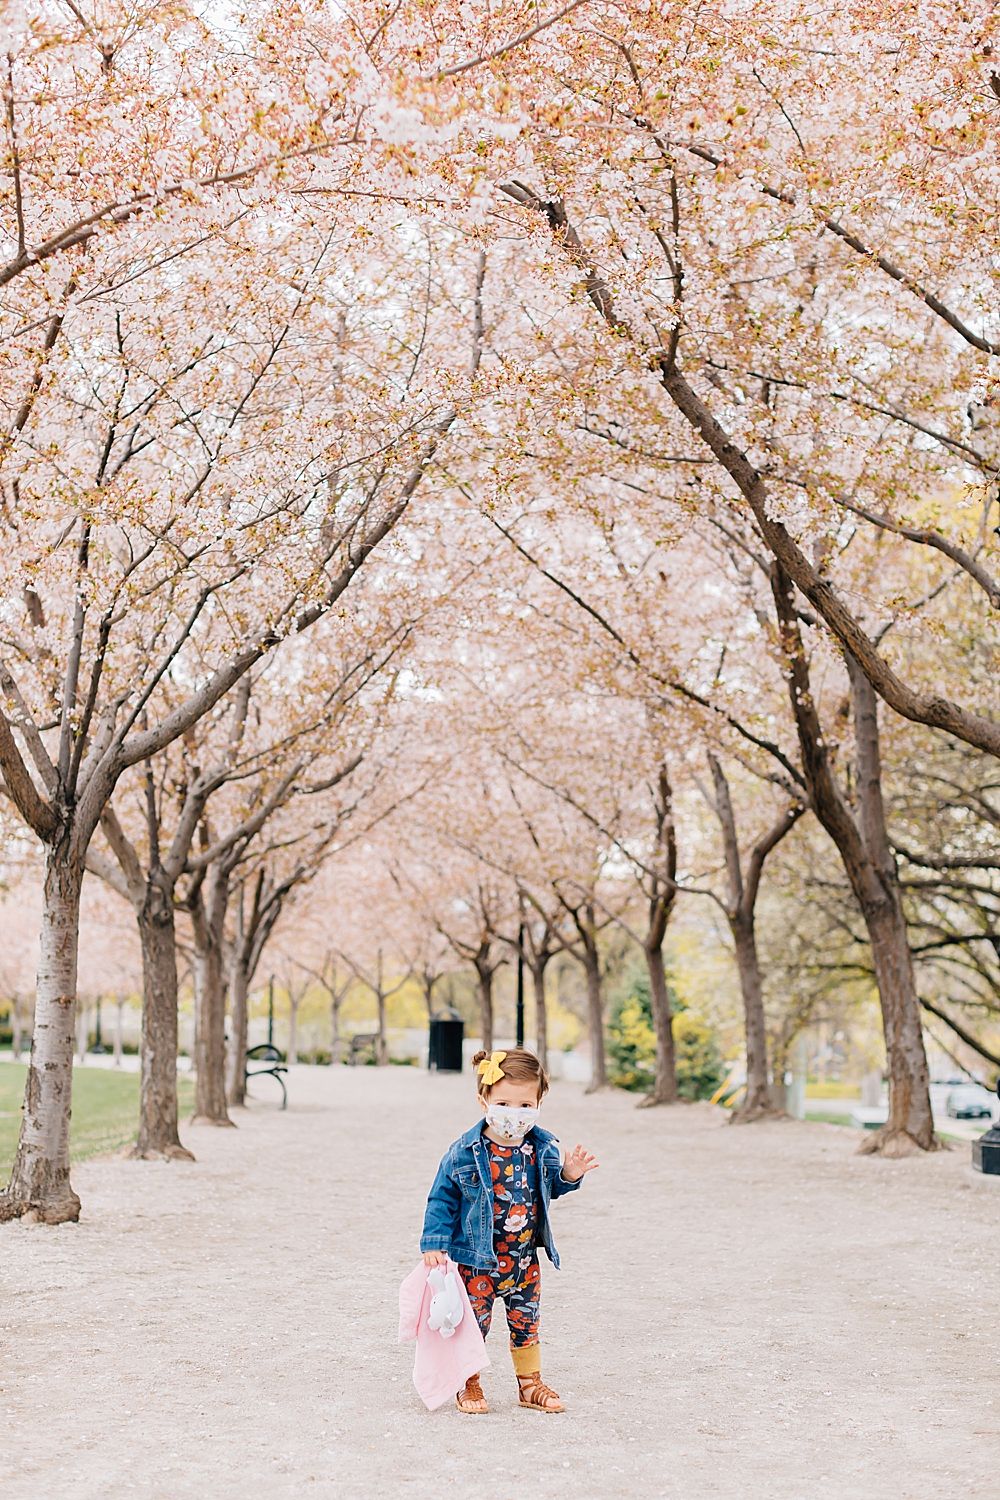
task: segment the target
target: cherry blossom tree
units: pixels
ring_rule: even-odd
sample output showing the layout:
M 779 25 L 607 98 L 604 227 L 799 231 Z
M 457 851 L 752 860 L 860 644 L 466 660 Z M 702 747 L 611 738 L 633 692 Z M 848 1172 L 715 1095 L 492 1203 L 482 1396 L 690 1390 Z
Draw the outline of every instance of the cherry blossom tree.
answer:
M 806 809 L 805 797 L 794 798 L 750 848 L 745 870 L 729 782 L 718 757 L 710 751 L 709 760 L 714 792 L 711 803 L 720 825 L 725 856 L 726 878 L 725 914 L 732 933 L 744 1004 L 747 1065 L 747 1086 L 743 1100 L 731 1118 L 739 1123 L 773 1114 L 772 1098 L 769 1089 L 766 1020 L 756 934 L 755 911 L 764 865 L 770 853 L 793 828 Z
M 755 902 L 764 861 L 809 805 L 840 854 L 878 977 L 890 1069 L 889 1125 L 868 1144 L 890 1154 L 935 1146 L 908 917 L 927 927 L 957 876 L 990 933 L 993 892 L 972 890 L 981 850 L 897 837 L 883 784 L 908 762 L 902 730 L 880 708 L 979 757 L 1000 755 L 995 610 L 995 182 L 990 164 L 999 98 L 988 21 L 923 1 L 891 18 L 867 0 L 824 16 L 752 2 L 735 17 L 730 6 L 635 7 L 597 0 L 492 8 L 364 4 L 343 14 L 254 8 L 233 46 L 212 21 L 180 10 L 135 21 L 112 4 L 99 24 L 40 5 L 8 23 L 5 188 L 12 227 L 0 287 L 13 354 L 0 386 L 4 605 L 0 762 L 9 801 L 47 854 L 35 1064 L 18 1163 L 0 1214 L 76 1212 L 66 1161 L 75 935 L 85 859 L 147 841 L 143 903 L 177 866 L 198 936 L 205 1111 L 222 1123 L 222 951 L 231 943 L 234 1020 L 284 901 L 321 867 L 326 833 L 300 819 L 305 781 L 323 778 L 293 755 L 258 767 L 245 804 L 230 772 L 244 754 L 245 683 L 320 624 L 336 631 L 347 589 L 420 569 L 448 601 L 406 666 L 451 767 L 413 813 L 391 865 L 413 897 L 417 948 L 434 933 L 478 972 L 484 1044 L 491 1045 L 493 972 L 520 947 L 535 977 L 543 1052 L 545 965 L 559 943 L 586 970 L 596 1083 L 603 1081 L 602 935 L 606 922 L 626 923 L 647 953 L 660 1051 L 657 1094 L 671 1095 L 664 955 L 666 924 L 687 884 L 683 838 L 678 872 L 676 785 L 708 756 L 752 1075 L 744 1114 L 766 1110 L 765 982 L 756 952 Z M 208 791 L 192 774 L 171 815 L 184 855 L 119 811 L 123 792 L 175 774 L 191 744 L 212 745 L 198 766 L 229 767 Z M 640 704 L 657 740 L 624 774 L 585 753 L 566 714 L 605 698 L 607 715 L 631 722 Z M 434 512 L 412 521 L 416 492 L 433 486 Z M 385 936 L 368 932 L 361 961 L 368 972 Z
M 87 849 L 123 773 L 155 757 L 215 709 L 278 644 L 324 619 L 402 516 L 457 414 L 451 359 L 436 357 L 434 330 L 450 337 L 454 288 L 444 306 L 406 309 L 385 280 L 390 263 L 410 264 L 391 231 L 383 262 L 366 224 L 360 265 L 385 290 L 382 307 L 367 293 L 353 327 L 344 283 L 353 231 L 287 234 L 273 253 L 245 221 L 220 274 L 219 245 L 185 254 L 182 273 L 162 267 L 104 300 L 89 302 L 62 321 L 25 419 L 14 419 L 4 461 L 7 623 L 2 684 L 9 714 L 0 719 L 0 764 L 11 801 L 48 852 L 35 1046 L 21 1146 L 1 1213 L 34 1212 L 55 1221 L 79 1211 L 69 1184 L 67 1150 L 79 896 Z M 470 337 L 454 371 L 460 386 L 478 363 L 481 313 L 474 312 Z M 480 254 L 468 289 L 477 309 L 485 262 Z M 421 332 L 416 358 L 404 328 L 412 316 Z M 280 431 L 271 418 L 276 401 L 289 414 Z M 168 706 L 158 690 L 168 680 L 178 688 Z
M 597 331 L 586 334 L 581 316 L 554 341 L 560 348 L 583 337 L 601 374 L 602 438 L 631 455 L 631 482 L 640 493 L 662 474 L 680 505 L 696 515 L 719 503 L 749 517 L 755 545 L 801 590 L 811 630 L 827 631 L 888 704 L 908 719 L 942 728 L 993 755 L 1000 748 L 989 691 L 965 702 L 942 693 L 934 679 L 907 680 L 905 649 L 920 627 L 896 591 L 903 544 L 930 552 L 928 601 L 958 585 L 996 591 L 983 561 L 990 494 L 976 484 L 991 462 L 963 425 L 965 408 L 985 396 L 994 346 L 983 237 L 970 228 L 991 212 L 993 186 L 972 165 L 996 107 L 982 22 L 953 13 L 943 83 L 938 14 L 918 7 L 886 43 L 883 14 L 864 6 L 825 21 L 820 47 L 813 15 L 793 9 L 780 22 L 790 62 L 778 67 L 770 47 L 773 17 L 751 7 L 735 30 L 719 8 L 699 12 L 679 46 L 679 11 L 636 30 L 629 9 L 604 6 L 573 13 L 505 63 L 502 89 L 497 68 L 476 78 L 476 93 L 452 85 L 455 114 L 469 123 L 499 107 L 531 117 L 515 149 L 494 138 L 488 151 L 497 190 L 524 209 L 529 261 L 575 313 L 589 301 Z M 915 1051 L 893 1083 L 899 1101 L 875 1147 L 890 1151 L 932 1145 L 915 998 L 900 923 L 877 937 L 887 1036 L 911 1034 Z M 560 57 L 554 84 L 539 107 L 539 67 L 546 54 Z M 889 568 L 870 566 L 879 537 L 897 539 Z M 884 74 L 889 106 L 872 116 L 873 72 Z M 957 515 L 951 528 L 925 523 L 927 503 Z M 560 429 L 551 457 L 565 472 L 566 448 Z M 947 202 L 954 210 L 949 233 L 938 234 Z M 949 482 L 971 505 L 947 501 Z M 958 518 L 973 510 L 972 537 Z M 885 651 L 886 615 L 894 629 Z
M 439 903 L 433 917 L 435 928 L 457 956 L 471 966 L 476 975 L 479 996 L 480 1044 L 485 1051 L 492 1052 L 494 1037 L 494 980 L 498 970 L 508 962 L 508 954 L 499 934 L 499 926 L 509 911 L 513 895 L 510 886 L 482 868 L 467 870 L 464 880 L 455 881 L 457 860 L 450 862 L 451 893 L 449 901 Z
M 314 969 L 297 960 L 304 973 L 308 974 L 327 995 L 330 1006 L 331 1036 L 330 1063 L 339 1063 L 341 1049 L 340 1026 L 340 1008 L 356 978 L 350 970 L 338 967 L 338 955 L 332 950 L 328 950 Z
M 547 906 L 523 886 L 519 885 L 518 927 L 516 933 L 504 934 L 502 939 L 519 957 L 531 975 L 534 1001 L 535 1023 L 535 1052 L 543 1068 L 548 1068 L 548 1019 L 546 985 L 546 974 L 552 960 L 566 948 L 561 931 L 565 915 L 558 903 L 550 902 Z

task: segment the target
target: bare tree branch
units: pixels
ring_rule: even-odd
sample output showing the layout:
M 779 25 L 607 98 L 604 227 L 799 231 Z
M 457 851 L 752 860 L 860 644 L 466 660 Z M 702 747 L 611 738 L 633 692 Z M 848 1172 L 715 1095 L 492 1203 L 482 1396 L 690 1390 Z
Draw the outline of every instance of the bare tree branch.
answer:
M 296 159 L 320 154 L 348 143 L 354 137 L 350 136 L 343 141 L 326 141 L 296 150 L 261 158 L 249 166 L 226 173 L 213 173 L 194 180 L 162 184 L 156 188 L 138 193 L 130 199 L 108 201 L 54 233 L 37 245 L 26 247 L 0 267 L 0 286 L 5 285 L 33 265 L 41 263 L 57 254 L 87 244 L 107 223 L 116 227 L 157 205 L 163 199 L 189 193 L 194 189 L 230 186 L 247 182 L 268 169 Z
M 58 830 L 58 820 L 52 807 L 42 799 L 36 789 L 15 742 L 6 716 L 0 711 L 0 766 L 6 786 L 21 816 L 43 842 L 51 842 Z
M 920 1003 L 923 1008 L 929 1011 L 947 1024 L 964 1043 L 993 1064 L 1000 1067 L 1000 1057 L 991 1052 L 973 1037 L 961 1024 L 957 1022 L 936 1004 L 925 999 L 921 998 Z
M 973 578 L 986 594 L 994 609 L 1000 609 L 1000 586 L 972 555 L 956 544 L 949 541 L 939 532 L 932 528 L 911 528 L 892 521 L 886 516 L 879 516 L 850 502 L 844 496 L 834 494 L 832 498 L 842 508 L 860 517 L 881 530 L 897 534 L 910 541 L 939 550 Z
M 717 707 L 684 684 L 664 677 L 643 662 L 635 651 L 603 615 L 533 557 L 514 536 L 491 515 L 487 515 L 488 520 L 533 567 L 564 593 L 587 614 L 618 644 L 629 661 L 641 672 L 659 685 L 721 718 L 741 736 L 776 759 L 788 773 L 795 784 L 804 788 L 804 781 L 801 773 L 788 759 L 777 745 L 756 735 L 733 716 Z
M 527 42 L 584 4 L 586 0 L 572 0 L 564 8 L 545 20 L 538 23 L 532 28 L 510 39 L 491 52 L 481 55 L 426 76 L 426 81 L 457 76 L 479 65 L 499 58 Z
M 15 705 L 16 715 L 10 719 L 11 724 L 22 733 L 37 771 L 50 795 L 54 795 L 58 786 L 58 774 L 49 756 L 33 717 L 25 704 L 18 685 L 4 662 L 0 659 L 0 687 L 7 699 Z
M 1000 354 L 1000 344 L 993 343 L 976 333 L 955 313 L 916 280 L 881 253 L 873 250 L 838 221 L 818 211 L 818 217 L 824 227 L 864 258 L 877 266 L 889 277 L 909 290 L 972 346 L 988 354 Z M 645 128 L 668 155 L 670 147 L 682 149 L 717 168 L 725 166 L 724 159 L 705 147 L 687 142 L 666 142 L 642 120 L 634 119 L 635 123 Z M 759 192 L 789 207 L 798 207 L 794 194 L 756 181 Z

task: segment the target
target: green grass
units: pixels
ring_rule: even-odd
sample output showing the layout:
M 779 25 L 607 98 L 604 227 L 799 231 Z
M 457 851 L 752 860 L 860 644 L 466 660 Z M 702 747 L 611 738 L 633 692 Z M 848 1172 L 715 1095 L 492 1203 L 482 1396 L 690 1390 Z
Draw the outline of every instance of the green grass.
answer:
M 814 1113 L 810 1111 L 805 1118 L 808 1123 L 818 1122 L 835 1124 L 845 1126 L 849 1126 L 849 1117 L 845 1114 L 836 1114 L 828 1112 L 820 1113 Z M 968 1137 L 952 1135 L 946 1130 L 938 1129 L 937 1133 L 940 1139 L 962 1146 L 971 1146 L 971 1141 Z
M 134 1141 L 137 1133 L 140 1083 L 139 1074 L 84 1067 L 74 1069 L 70 1153 L 73 1161 L 116 1150 Z M 19 1136 L 26 1067 L 20 1064 L 4 1063 L 0 1065 L 0 1184 L 7 1179 Z M 179 1104 L 182 1116 L 190 1113 L 193 1106 L 194 1087 L 192 1081 L 181 1076 L 178 1080 Z

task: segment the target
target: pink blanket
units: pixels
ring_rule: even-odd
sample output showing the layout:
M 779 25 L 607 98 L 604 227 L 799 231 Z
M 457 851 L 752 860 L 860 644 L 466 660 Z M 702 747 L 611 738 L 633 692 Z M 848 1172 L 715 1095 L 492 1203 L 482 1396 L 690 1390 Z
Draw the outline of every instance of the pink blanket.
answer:
M 429 1410 L 434 1410 L 463 1388 L 468 1378 L 491 1363 L 463 1282 L 458 1278 L 465 1314 L 449 1339 L 427 1327 L 432 1291 L 427 1279 L 430 1268 L 421 1262 L 401 1285 L 399 1299 L 400 1308 L 399 1343 L 416 1340 L 416 1354 L 413 1374 L 414 1386 Z M 456 1271 L 456 1265 L 449 1259 L 446 1271 Z

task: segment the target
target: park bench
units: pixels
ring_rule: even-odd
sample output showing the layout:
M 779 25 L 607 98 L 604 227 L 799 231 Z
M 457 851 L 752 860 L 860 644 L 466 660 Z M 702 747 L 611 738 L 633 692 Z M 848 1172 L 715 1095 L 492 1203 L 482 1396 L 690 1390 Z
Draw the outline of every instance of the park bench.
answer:
M 245 1061 L 245 1085 L 250 1078 L 267 1075 L 273 1076 L 278 1082 L 282 1089 L 283 1100 L 281 1109 L 287 1109 L 287 1091 L 282 1075 L 288 1072 L 278 1049 L 271 1044 L 261 1044 L 247 1050 Z M 260 1065 L 251 1068 L 251 1062 Z
M 866 1130 L 875 1130 L 886 1124 L 888 1119 L 888 1106 L 867 1106 L 859 1105 L 852 1108 L 850 1115 L 850 1125 L 855 1128 L 860 1128 Z
M 372 1062 L 377 1061 L 376 1050 L 378 1039 L 378 1033 L 359 1033 L 352 1036 L 347 1060 L 350 1065 L 355 1066 L 363 1052 L 370 1052 Z

